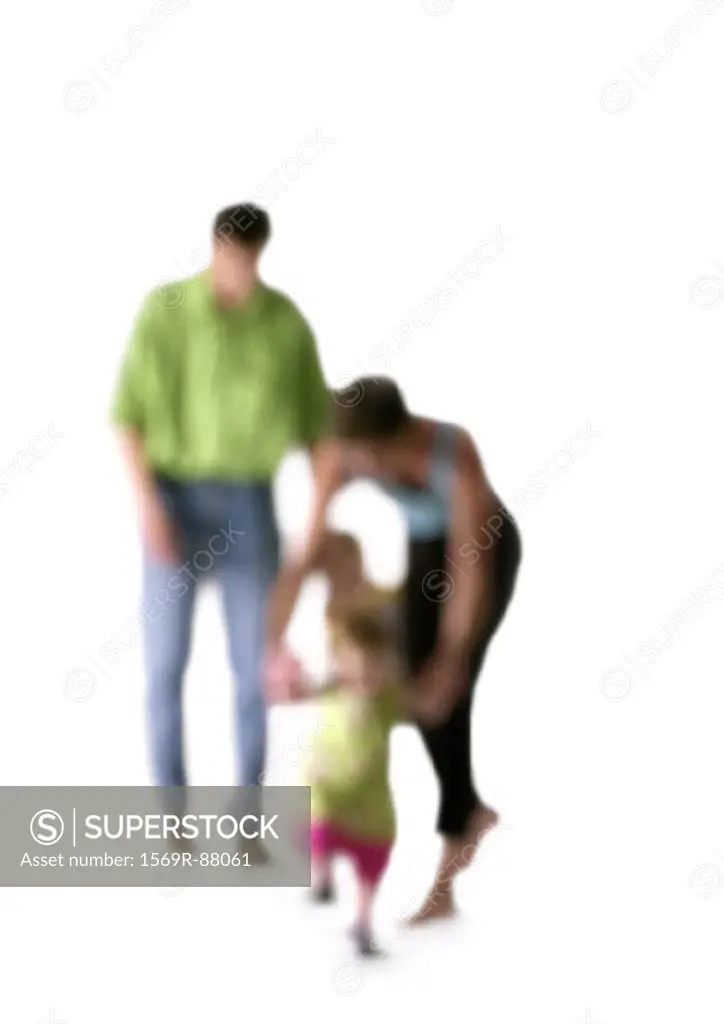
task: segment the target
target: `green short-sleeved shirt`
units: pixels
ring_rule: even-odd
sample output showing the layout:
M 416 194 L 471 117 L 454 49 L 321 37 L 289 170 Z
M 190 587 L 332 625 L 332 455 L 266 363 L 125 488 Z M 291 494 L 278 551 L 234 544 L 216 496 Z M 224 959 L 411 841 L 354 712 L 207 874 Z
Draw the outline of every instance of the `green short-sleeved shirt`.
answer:
M 359 838 L 391 842 L 395 834 L 395 812 L 388 776 L 389 764 L 390 733 L 395 724 L 402 720 L 402 689 L 398 683 L 390 683 L 375 697 L 361 707 L 349 691 L 340 686 L 325 697 L 321 715 L 323 727 L 313 756 L 322 758 L 324 773 L 321 780 L 311 779 L 313 820 L 325 820 Z
M 138 316 L 121 369 L 113 403 L 112 418 L 117 425 L 136 429 L 143 435 L 146 456 L 152 469 L 180 479 L 270 479 L 288 450 L 315 442 L 324 432 L 329 397 L 312 332 L 298 309 L 287 296 L 259 283 L 248 302 L 239 309 L 225 310 L 215 302 L 207 272 L 157 289 L 145 300 Z

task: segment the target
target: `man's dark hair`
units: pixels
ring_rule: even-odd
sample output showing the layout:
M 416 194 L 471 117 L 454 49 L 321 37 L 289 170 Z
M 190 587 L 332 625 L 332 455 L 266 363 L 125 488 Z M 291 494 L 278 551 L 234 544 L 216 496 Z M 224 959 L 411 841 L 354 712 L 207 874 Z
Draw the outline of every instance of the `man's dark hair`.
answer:
M 386 441 L 397 435 L 410 421 L 411 417 L 401 392 L 396 383 L 388 378 L 363 377 L 351 382 L 346 388 L 334 391 L 331 418 L 332 434 L 339 439 L 354 441 Z
M 213 236 L 220 240 L 226 240 L 238 245 L 257 250 L 262 249 L 270 237 L 271 229 L 269 216 L 265 211 L 251 203 L 246 203 L 225 208 L 216 215 L 213 228 Z

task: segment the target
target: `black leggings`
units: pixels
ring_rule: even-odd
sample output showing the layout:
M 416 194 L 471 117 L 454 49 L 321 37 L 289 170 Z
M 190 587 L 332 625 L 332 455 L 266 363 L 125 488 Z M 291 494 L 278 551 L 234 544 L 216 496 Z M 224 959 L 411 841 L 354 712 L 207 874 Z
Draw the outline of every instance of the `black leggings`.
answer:
M 480 546 L 492 546 L 491 566 L 493 591 L 491 613 L 473 645 L 465 691 L 446 722 L 432 728 L 421 728 L 422 737 L 431 759 L 442 790 L 437 830 L 444 835 L 457 838 L 464 834 L 472 812 L 483 805 L 473 784 L 471 756 L 471 716 L 474 685 L 481 669 L 488 646 L 503 618 L 513 593 L 521 555 L 521 540 L 515 521 L 503 510 L 503 524 L 497 537 L 485 533 Z M 441 537 L 428 541 L 409 541 L 408 570 L 404 599 L 404 623 L 407 666 L 412 678 L 420 671 L 435 649 L 442 612 L 445 606 L 445 590 L 450 584 L 447 538 Z M 470 555 L 453 559 L 462 572 L 475 571 Z

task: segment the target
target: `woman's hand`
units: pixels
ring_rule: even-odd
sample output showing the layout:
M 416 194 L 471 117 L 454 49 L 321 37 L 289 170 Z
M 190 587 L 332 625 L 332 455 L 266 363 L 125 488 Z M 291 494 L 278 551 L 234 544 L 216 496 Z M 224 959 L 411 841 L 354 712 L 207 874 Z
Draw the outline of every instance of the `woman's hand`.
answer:
M 467 686 L 466 660 L 462 653 L 454 651 L 437 651 L 430 659 L 416 680 L 411 684 L 410 705 L 412 711 L 424 724 L 432 726 L 441 724 L 448 718 Z
M 344 464 L 338 445 L 334 442 L 320 442 L 316 448 L 313 467 L 314 475 L 314 493 L 311 518 L 308 527 L 305 541 L 296 556 L 282 567 L 270 596 L 268 625 L 271 643 L 275 646 L 281 642 L 285 634 L 305 579 L 317 564 L 326 534 L 326 517 L 328 507 L 333 497 L 344 483 Z
M 304 675 L 301 663 L 287 647 L 281 645 L 268 651 L 265 669 L 265 675 L 268 699 L 270 703 L 281 703 L 290 702 L 303 696 L 304 684 Z

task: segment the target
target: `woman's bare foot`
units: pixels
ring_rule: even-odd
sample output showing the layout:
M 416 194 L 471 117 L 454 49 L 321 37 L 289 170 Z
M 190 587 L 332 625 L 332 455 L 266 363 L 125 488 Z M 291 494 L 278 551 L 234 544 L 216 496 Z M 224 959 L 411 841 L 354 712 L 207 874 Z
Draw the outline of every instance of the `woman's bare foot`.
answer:
M 473 814 L 471 817 L 466 839 L 466 845 L 472 845 L 479 846 L 482 842 L 485 836 L 499 824 L 499 815 L 494 809 L 481 805 Z
M 452 884 L 456 875 L 467 866 L 486 835 L 499 824 L 499 814 L 491 808 L 481 805 L 472 815 L 465 836 L 458 840 L 450 839 L 445 843 L 442 861 L 437 874 L 435 887 L 425 900 L 421 908 L 408 921 L 408 925 L 416 925 L 430 921 L 453 917 L 457 912 L 453 898 Z
M 441 889 L 434 889 L 427 897 L 420 909 L 407 920 L 408 926 L 415 926 L 435 920 L 448 919 L 456 916 L 457 910 L 453 900 L 452 889 L 449 885 Z

